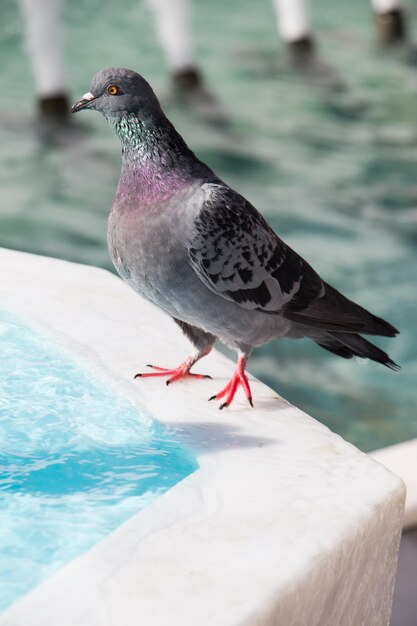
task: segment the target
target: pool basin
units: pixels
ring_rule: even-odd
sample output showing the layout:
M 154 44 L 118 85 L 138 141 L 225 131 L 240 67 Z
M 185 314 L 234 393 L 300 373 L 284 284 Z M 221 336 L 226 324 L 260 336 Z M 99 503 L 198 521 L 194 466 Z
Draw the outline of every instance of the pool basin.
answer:
M 3 306 L 58 343 L 80 365 L 96 377 L 111 382 L 123 396 L 175 431 L 179 443 L 185 445 L 197 460 L 199 468 L 116 529 L 103 540 L 65 566 L 1 615 L 0 626 L 111 625 L 133 626 L 139 619 L 148 626 L 177 625 L 227 626 L 256 624 L 268 626 L 278 623 L 347 626 L 388 624 L 405 495 L 403 482 L 378 463 L 287 402 L 263 384 L 251 378 L 255 410 L 240 396 L 231 410 L 220 412 L 206 399 L 224 385 L 234 365 L 217 351 L 207 357 L 198 369 L 213 376 L 213 380 L 188 381 L 167 387 L 159 380 L 133 381 L 133 375 L 150 361 L 173 366 L 188 353 L 189 346 L 172 321 L 140 298 L 116 277 L 103 270 L 0 249 L 0 294 Z M 369 604 L 369 597 L 378 597 L 377 606 Z

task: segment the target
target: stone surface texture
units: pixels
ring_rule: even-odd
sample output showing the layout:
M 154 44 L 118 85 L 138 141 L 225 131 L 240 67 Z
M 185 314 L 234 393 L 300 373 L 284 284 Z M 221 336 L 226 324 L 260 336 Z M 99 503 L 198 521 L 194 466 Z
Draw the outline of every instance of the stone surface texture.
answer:
M 213 380 L 189 381 L 166 387 L 162 380 L 132 380 L 147 362 L 174 367 L 189 353 L 190 345 L 170 319 L 134 294 L 121 280 L 104 270 L 0 249 L 0 305 L 16 313 L 62 346 L 76 361 L 148 411 L 155 418 L 176 430 L 178 438 L 195 451 L 200 468 L 85 554 L 77 558 L 2 614 L 0 626 L 167 626 L 306 626 L 384 626 L 389 624 L 405 493 L 402 481 L 379 464 L 251 377 L 255 406 L 252 410 L 241 395 L 229 410 L 220 411 L 206 399 L 226 384 L 234 365 L 216 351 L 203 360 L 195 370 L 213 375 Z
M 407 491 L 403 524 L 404 528 L 408 529 L 417 527 L 417 439 L 413 439 L 372 452 L 371 456 L 390 470 L 402 478 L 405 483 Z M 416 615 L 416 625 L 417 623 L 417 613 Z

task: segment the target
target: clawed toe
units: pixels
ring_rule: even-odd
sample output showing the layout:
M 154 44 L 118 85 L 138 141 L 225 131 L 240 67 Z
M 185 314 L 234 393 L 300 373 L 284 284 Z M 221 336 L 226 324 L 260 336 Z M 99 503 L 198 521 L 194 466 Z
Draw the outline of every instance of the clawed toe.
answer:
M 226 401 L 219 405 L 218 409 L 221 410 L 222 410 L 230 405 L 231 401 Z M 254 406 L 253 401 L 251 397 L 248 397 L 247 399 L 251 407 L 254 408 Z M 216 395 L 214 395 L 208 399 L 209 401 L 218 399 Z
M 252 395 L 248 381 L 244 371 L 247 358 L 244 356 L 239 357 L 236 369 L 229 383 L 219 393 L 214 395 L 209 398 L 209 401 L 216 400 L 220 400 L 225 397 L 225 401 L 220 404 L 219 410 L 222 410 L 230 405 L 233 400 L 239 386 L 242 386 L 249 404 L 253 407 Z
M 179 366 L 174 369 L 167 368 L 149 364 L 146 366 L 156 371 L 151 372 L 137 373 L 134 377 L 134 379 L 140 378 L 163 377 L 169 377 L 166 383 L 167 386 L 176 381 L 186 377 L 201 379 L 206 378 L 212 379 L 211 375 L 197 374 L 190 372 L 190 369 L 196 360 L 190 357 Z

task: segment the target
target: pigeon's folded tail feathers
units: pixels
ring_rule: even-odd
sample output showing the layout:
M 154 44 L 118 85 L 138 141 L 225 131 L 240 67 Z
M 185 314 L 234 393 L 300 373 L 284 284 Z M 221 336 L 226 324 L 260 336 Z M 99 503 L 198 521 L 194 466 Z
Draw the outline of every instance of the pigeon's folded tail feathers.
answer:
M 323 295 L 311 301 L 309 305 L 303 310 L 292 310 L 290 301 L 283 309 L 283 316 L 290 320 L 314 328 L 330 331 L 350 333 L 359 333 L 392 337 L 398 335 L 398 330 L 386 321 L 374 315 L 359 305 L 351 301 L 334 288 L 323 281 L 325 290 Z
M 384 365 L 393 370 L 398 370 L 401 368 L 385 352 L 364 338 L 357 334 L 351 333 L 333 332 L 335 333 L 323 333 L 322 337 L 315 339 L 316 343 L 325 349 L 344 358 L 349 359 L 355 356 L 363 358 L 368 358 Z

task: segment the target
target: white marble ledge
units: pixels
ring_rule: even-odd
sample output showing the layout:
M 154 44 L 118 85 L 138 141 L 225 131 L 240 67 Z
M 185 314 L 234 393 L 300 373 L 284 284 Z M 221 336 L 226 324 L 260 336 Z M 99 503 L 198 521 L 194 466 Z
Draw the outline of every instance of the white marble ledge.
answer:
M 0 305 L 16 313 L 57 341 L 78 361 L 138 404 L 147 408 L 153 417 L 178 430 L 178 437 L 194 449 L 200 468 L 81 557 L 77 558 L 2 614 L 0 626 L 167 626 L 361 626 L 388 626 L 404 502 L 404 483 L 379 464 L 288 403 L 263 384 L 251 378 L 256 406 L 251 410 L 241 396 L 229 410 L 220 411 L 205 399 L 223 387 L 235 365 L 215 351 L 196 368 L 212 375 L 214 380 L 188 381 L 167 387 L 158 380 L 132 381 L 132 375 L 150 361 L 173 366 L 188 354 L 189 344 L 170 319 L 141 299 L 116 277 L 103 270 L 0 249 Z
M 406 530 L 417 526 L 417 438 L 381 449 L 371 453 L 371 456 L 391 471 L 402 478 L 405 483 L 407 491 L 404 516 L 403 525 Z

